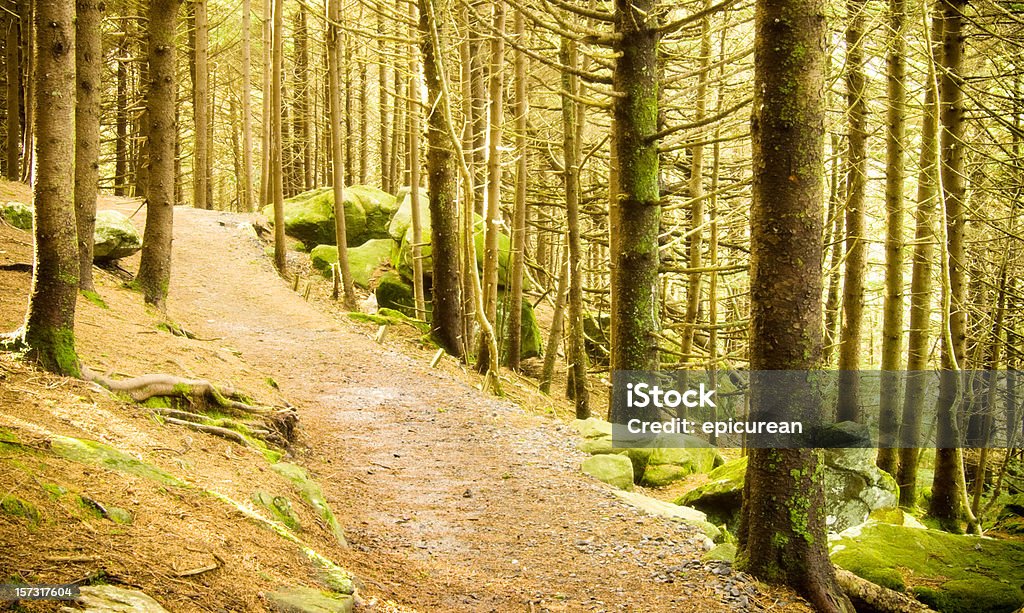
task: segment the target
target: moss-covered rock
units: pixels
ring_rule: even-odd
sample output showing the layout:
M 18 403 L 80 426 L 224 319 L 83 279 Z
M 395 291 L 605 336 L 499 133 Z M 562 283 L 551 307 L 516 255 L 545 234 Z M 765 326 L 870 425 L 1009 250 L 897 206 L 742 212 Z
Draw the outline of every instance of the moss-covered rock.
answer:
M 872 448 L 840 448 L 824 450 L 824 486 L 826 502 L 826 523 L 830 531 L 839 532 L 865 521 L 872 510 L 897 506 L 898 488 L 894 478 L 877 468 L 875 461 L 876 451 Z
M 1024 494 L 1017 494 L 1008 500 L 998 515 L 996 523 L 994 527 L 996 531 L 1015 536 L 1024 536 Z
M 274 518 L 279 521 L 292 530 L 301 530 L 301 523 L 293 508 L 290 500 L 283 496 L 278 496 L 262 491 L 258 491 L 253 494 L 253 501 L 271 513 Z
M 143 592 L 111 585 L 89 585 L 80 587 L 80 595 L 75 601 L 84 611 L 94 613 L 117 613 L 121 612 L 142 613 L 169 613 L 157 601 Z
M 717 524 L 726 524 L 733 527 L 737 524 L 738 514 L 742 501 L 742 493 L 747 465 L 747 456 L 728 462 L 708 473 L 708 482 L 688 492 L 676 500 L 676 504 L 691 506 L 707 514 L 709 520 Z
M 400 243 L 407 233 L 411 236 L 412 213 L 411 208 L 412 201 L 409 186 L 400 188 L 396 198 L 400 203 L 388 225 L 388 233 L 394 241 Z M 419 196 L 419 207 L 422 235 L 428 238 L 431 234 L 431 223 L 429 211 L 429 202 L 426 189 L 421 189 Z
M 935 530 L 912 528 L 870 521 L 841 534 L 830 543 L 832 562 L 867 580 L 891 589 L 908 592 L 942 613 L 1010 613 L 1024 604 L 1024 544 L 982 537 L 955 535 Z
M 98 465 L 111 469 L 132 474 L 168 485 L 183 487 L 188 485 L 184 481 L 154 466 L 148 464 L 122 451 L 95 441 L 66 437 L 57 435 L 52 438 L 50 450 L 56 455 L 72 461 Z
M 396 267 L 404 279 L 412 279 L 412 228 L 410 224 L 400 242 L 400 247 L 394 262 Z M 509 235 L 499 231 L 498 241 L 499 259 L 499 287 L 507 287 L 510 260 L 511 246 Z M 482 217 L 475 215 L 474 232 L 474 241 L 478 271 L 482 270 L 484 258 L 485 225 Z M 425 230 L 422 235 L 421 254 L 425 283 L 429 283 L 432 277 L 431 240 L 431 233 Z M 524 279 L 524 289 L 530 289 L 529 279 Z
M 716 542 L 723 537 L 722 531 L 714 525 L 708 522 L 705 514 L 693 508 L 676 505 L 633 491 L 614 490 L 614 494 L 628 504 L 648 514 L 693 526 L 701 530 L 707 536 Z
M 391 218 L 398 206 L 394 197 L 378 189 L 368 186 L 356 185 L 344 188 L 345 200 L 346 244 L 351 247 L 358 246 L 371 239 L 388 238 L 387 228 Z M 285 200 L 284 213 L 286 233 L 300 240 L 310 249 L 319 244 L 334 244 L 335 240 L 333 187 L 326 187 L 306 192 Z M 273 207 L 268 205 L 262 212 L 273 222 Z
M 533 307 L 527 299 L 523 298 L 521 306 L 521 324 L 520 339 L 522 360 L 541 356 L 543 351 L 543 342 L 540 330 Z M 499 296 L 498 321 L 499 329 L 506 329 L 506 339 L 509 335 L 508 327 L 510 322 L 507 312 L 506 304 L 507 300 L 506 295 Z M 502 362 L 507 363 L 508 358 L 507 343 L 504 343 Z
M 301 496 L 327 525 L 339 543 L 343 545 L 347 544 L 344 534 L 327 501 L 320 486 L 311 478 L 303 467 L 290 463 L 280 462 L 270 466 L 274 471 L 291 482 Z
M 371 276 L 381 265 L 389 262 L 396 244 L 391 239 L 371 239 L 359 246 L 348 248 L 347 253 L 349 261 L 349 267 L 354 284 L 365 289 L 369 288 Z M 322 272 L 324 276 L 330 278 L 332 274 L 331 266 L 338 262 L 337 246 L 333 245 L 319 245 L 311 250 L 310 255 L 313 267 Z
M 131 256 L 142 248 L 142 238 L 128 217 L 117 211 L 111 210 L 97 211 L 94 235 L 94 262 L 107 262 Z
M 702 556 L 702 561 L 722 561 L 732 563 L 735 559 L 737 548 L 735 544 L 731 543 L 720 543 Z
M 620 455 L 596 455 L 585 459 L 581 466 L 582 471 L 602 481 L 620 489 L 627 490 L 632 489 L 634 481 L 633 472 L 633 466 L 629 459 Z
M 0 219 L 2 219 L 11 225 L 22 230 L 31 231 L 33 227 L 33 207 L 24 203 L 11 201 L 12 202 L 0 203 Z
M 375 291 L 375 297 L 379 308 L 393 309 L 411 317 L 415 317 L 415 305 L 412 286 L 408 284 L 395 272 L 387 272 L 378 279 Z
M 272 609 L 280 613 L 351 613 L 354 608 L 354 598 L 350 595 L 327 592 L 306 587 L 295 587 L 267 593 L 267 599 Z
M 717 465 L 721 465 L 723 461 L 717 450 L 707 447 L 660 447 L 653 449 L 647 457 L 647 461 L 641 477 L 641 484 L 651 487 L 661 487 L 682 479 L 694 473 L 708 473 Z

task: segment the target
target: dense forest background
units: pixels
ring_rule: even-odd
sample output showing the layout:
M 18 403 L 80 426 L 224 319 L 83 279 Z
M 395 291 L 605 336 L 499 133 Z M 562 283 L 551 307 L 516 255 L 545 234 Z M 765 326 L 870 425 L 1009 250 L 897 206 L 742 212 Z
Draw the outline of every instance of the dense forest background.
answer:
M 85 1 L 77 3 L 76 142 L 47 140 L 68 123 L 71 96 L 58 93 L 61 73 L 35 48 L 61 39 L 52 0 L 4 4 L 2 172 L 10 179 L 45 183 L 61 173 L 32 156 L 78 160 L 51 189 L 74 191 L 79 238 L 90 235 L 97 191 L 145 199 L 149 209 L 137 286 L 151 305 L 167 307 L 173 205 L 265 214 L 274 227 L 274 264 L 289 276 L 286 208 L 331 192 L 336 246 L 335 295 L 353 308 L 357 298 L 348 252 L 357 248 L 345 204 L 355 186 L 372 186 L 409 204 L 407 277 L 413 318 L 428 319 L 437 344 L 487 374 L 486 388 L 500 389 L 500 367 L 524 370 L 523 298 L 552 312 L 543 365 L 534 366 L 546 391 L 561 349 L 568 373 L 567 391 L 581 420 L 601 406 L 613 371 L 655 369 L 781 369 L 1007 371 L 984 385 L 944 376 L 935 409 L 938 437 L 963 429 L 980 450 L 991 436 L 993 397 L 1006 397 L 1005 453 L 973 452 L 967 464 L 961 448 L 937 450 L 927 512 L 946 530 L 976 532 L 1000 485 L 986 487 L 985 471 L 1011 465 L 1021 427 L 1016 376 L 1022 359 L 1021 220 L 1024 52 L 1022 6 L 1007 1 L 749 2 L 734 0 L 669 3 L 646 0 L 358 1 Z M 739 540 L 750 569 L 763 575 L 812 569 L 825 557 L 823 543 L 804 538 L 794 508 L 822 523 L 818 502 L 798 492 L 821 484 L 800 469 L 819 461 L 811 450 L 754 450 Z M 905 508 L 919 504 L 923 396 L 911 379 L 903 389 L 883 377 L 877 421 L 900 437 L 879 450 L 877 464 L 896 478 Z M 835 420 L 864 422 L 866 411 L 854 378 L 841 379 Z M 836 605 L 832 573 L 817 570 L 799 582 L 815 606 Z M 42 363 L 66 374 L 91 376 L 58 349 Z M 72 211 L 36 223 L 41 242 L 71 224 Z M 765 492 L 778 464 L 797 472 L 776 497 Z M 757 544 L 781 521 L 795 542 Z M 91 253 L 81 248 L 80 287 L 91 290 Z M 60 346 L 60 334 L 34 340 L 31 314 L 27 342 Z

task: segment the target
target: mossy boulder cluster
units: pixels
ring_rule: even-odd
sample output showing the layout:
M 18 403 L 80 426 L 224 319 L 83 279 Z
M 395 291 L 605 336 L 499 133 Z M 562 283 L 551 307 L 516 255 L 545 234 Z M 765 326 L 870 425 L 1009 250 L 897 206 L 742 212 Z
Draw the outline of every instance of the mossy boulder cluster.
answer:
M 96 213 L 94 236 L 94 262 L 104 263 L 128 257 L 142 249 L 142 237 L 129 218 L 120 212 L 112 210 L 101 210 Z M 18 202 L 0 203 L 0 218 L 14 227 L 28 231 L 32 231 L 34 211 L 32 206 Z
M 678 437 L 673 438 L 674 447 L 669 446 L 645 448 L 614 448 L 612 438 L 612 424 L 596 418 L 574 421 L 574 426 L 583 439 L 580 444 L 580 449 L 596 457 L 607 456 L 623 457 L 629 460 L 634 478 L 633 482 L 648 487 L 660 487 L 683 479 L 695 473 L 707 473 L 725 461 L 717 451 L 698 439 L 692 439 L 692 446 L 680 447 Z
M 371 239 L 357 247 L 348 248 L 347 253 L 350 271 L 354 284 L 364 289 L 369 289 L 373 273 L 391 260 L 396 245 L 391 239 Z M 310 256 L 313 267 L 322 272 L 326 277 L 330 278 L 332 274 L 332 266 L 338 262 L 338 254 L 336 245 L 319 245 L 310 251 Z
M 356 185 L 344 188 L 344 207 L 346 227 L 346 246 L 356 247 L 372 239 L 389 238 L 387 228 L 392 216 L 398 208 L 394 196 L 370 186 Z M 286 233 L 302 241 L 308 250 L 322 244 L 335 244 L 334 192 L 330 186 L 305 192 L 284 201 L 284 219 Z M 273 206 L 263 208 L 263 214 L 273 223 Z
M 1024 494 L 1018 494 L 1010 498 L 999 513 L 994 529 L 999 532 L 1010 535 L 1020 537 L 1024 537 Z
M 894 479 L 874 466 L 874 450 L 867 448 L 825 450 L 824 478 L 826 521 L 829 532 L 838 532 L 866 521 L 873 511 L 896 507 L 898 488 Z M 741 502 L 747 462 L 745 457 L 728 462 L 710 473 L 708 482 L 688 492 L 677 500 L 678 504 L 692 506 L 707 513 L 713 520 L 736 526 Z
M 881 586 L 911 595 L 941 613 L 1011 613 L 1024 605 L 1024 543 L 973 536 L 956 535 L 940 531 L 889 524 L 872 520 L 830 538 L 831 560 L 838 566 Z

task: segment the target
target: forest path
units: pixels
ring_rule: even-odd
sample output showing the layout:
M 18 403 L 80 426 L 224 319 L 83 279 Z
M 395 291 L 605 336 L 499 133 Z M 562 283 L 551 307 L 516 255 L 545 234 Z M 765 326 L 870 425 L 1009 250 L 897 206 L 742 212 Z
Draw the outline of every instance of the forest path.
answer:
M 299 408 L 303 462 L 320 481 L 353 547 L 342 562 L 359 576 L 367 595 L 425 611 L 706 611 L 759 610 L 773 601 L 733 573 L 714 574 L 714 567 L 700 563 L 702 535 L 690 528 L 646 515 L 620 502 L 605 486 L 579 472 L 580 453 L 574 449 L 572 429 L 551 419 L 528 415 L 516 405 L 486 395 L 419 361 L 375 343 L 350 322 L 340 321 L 303 300 L 274 271 L 260 244 L 238 226 L 246 216 L 178 207 L 175 211 L 175 234 L 169 316 L 197 334 L 238 350 L 245 361 L 277 381 L 283 394 Z M 137 205 L 115 200 L 109 205 L 130 214 Z

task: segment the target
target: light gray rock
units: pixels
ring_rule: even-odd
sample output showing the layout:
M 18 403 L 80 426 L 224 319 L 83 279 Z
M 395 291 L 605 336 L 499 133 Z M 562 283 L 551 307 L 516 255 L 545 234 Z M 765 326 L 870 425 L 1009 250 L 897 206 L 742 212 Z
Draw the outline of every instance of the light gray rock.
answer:
M 93 613 L 118 613 L 123 612 L 146 613 L 168 613 L 167 609 L 163 607 L 154 599 L 141 591 L 127 589 L 111 585 L 95 585 L 80 587 L 81 595 L 74 601 L 83 608 L 62 607 L 62 611 L 85 611 Z
M 619 455 L 595 455 L 584 460 L 581 467 L 583 472 L 617 488 L 627 490 L 632 489 L 634 483 L 632 462 L 627 457 Z
M 307 587 L 296 587 L 268 593 L 267 598 L 273 610 L 282 613 L 350 613 L 354 607 L 354 600 L 353 596 L 325 592 Z
M 142 238 L 128 217 L 117 211 L 109 210 L 97 211 L 94 235 L 94 262 L 107 262 L 131 256 L 142 248 Z

